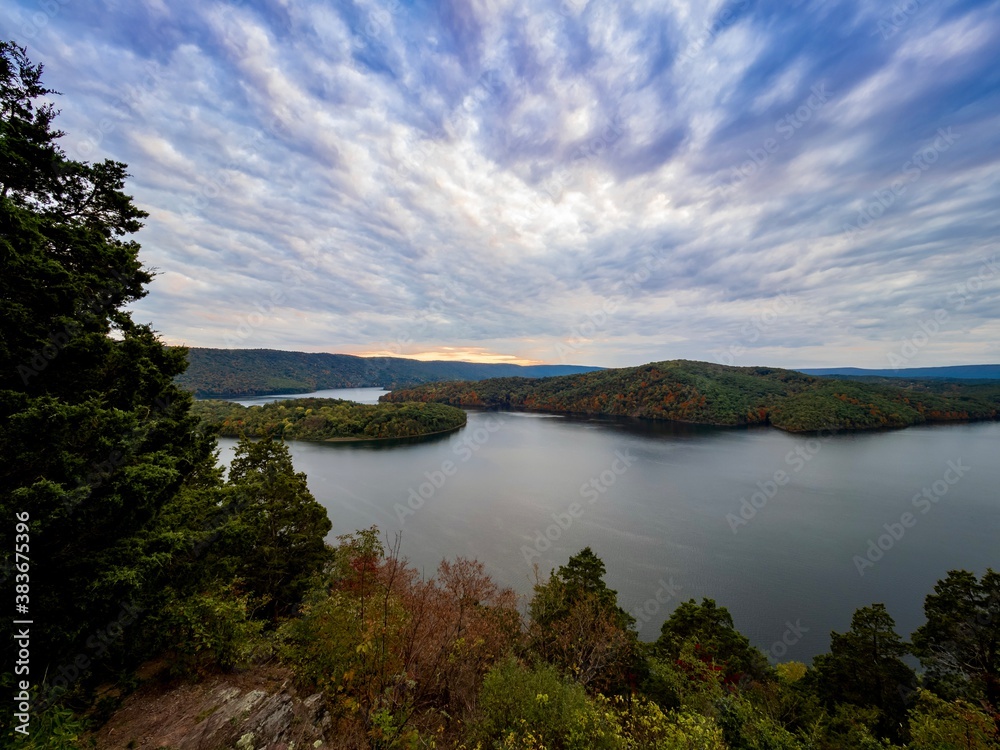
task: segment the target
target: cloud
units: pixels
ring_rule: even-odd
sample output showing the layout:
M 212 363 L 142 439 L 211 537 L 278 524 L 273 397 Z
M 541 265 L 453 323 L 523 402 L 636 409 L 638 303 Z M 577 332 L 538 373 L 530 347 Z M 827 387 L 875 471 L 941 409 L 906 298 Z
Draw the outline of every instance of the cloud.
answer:
M 404 4 L 396 0 L 343 3 L 195 3 L 107 4 L 99 14 L 64 3 L 13 2 L 6 19 L 58 91 L 65 148 L 73 158 L 115 158 L 131 165 L 130 189 L 151 215 L 139 237 L 145 262 L 161 274 L 133 313 L 174 343 L 458 357 L 500 361 L 561 361 L 613 366 L 680 357 L 723 361 L 742 346 L 739 364 L 887 366 L 887 355 L 936 309 L 949 311 L 945 329 L 911 364 L 999 361 L 1000 273 L 954 296 L 997 255 L 1000 150 L 999 6 L 988 2 L 912 3 L 894 8 L 867 2 L 621 4 L 585 1 Z M 786 294 L 801 302 L 759 330 L 752 322 L 777 306 Z M 945 149 L 940 133 L 955 134 Z

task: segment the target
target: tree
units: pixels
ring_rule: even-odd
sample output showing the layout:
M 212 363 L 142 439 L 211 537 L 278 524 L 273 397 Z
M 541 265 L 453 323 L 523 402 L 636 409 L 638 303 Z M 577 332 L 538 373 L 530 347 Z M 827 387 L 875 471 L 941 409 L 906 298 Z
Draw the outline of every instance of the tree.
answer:
M 749 640 L 736 629 L 731 615 L 726 607 L 719 607 L 713 599 L 704 598 L 699 605 L 692 599 L 679 605 L 661 627 L 661 634 L 654 645 L 653 651 L 658 657 L 669 660 L 678 660 L 686 643 L 693 643 L 700 657 L 721 667 L 728 679 L 746 674 L 760 680 L 768 676 L 769 668 L 765 656 L 757 649 L 751 645 Z
M 605 563 L 587 546 L 568 560 L 566 565 L 560 567 L 545 585 L 536 587 L 536 597 L 532 600 L 530 613 L 533 620 L 543 626 L 566 615 L 572 605 L 585 600 L 592 600 L 595 606 L 610 613 L 622 628 L 633 628 L 635 623 L 634 619 L 617 605 L 617 591 L 608 588 L 603 578 L 606 572 Z
M 434 726 L 449 717 L 464 721 L 473 715 L 482 679 L 492 665 L 512 650 L 522 633 L 516 593 L 495 585 L 479 562 L 460 558 L 442 562 L 434 579 L 426 580 L 399 555 L 400 536 L 392 544 L 382 545 L 375 527 L 341 537 L 325 587 L 313 589 L 302 608 L 301 616 L 283 623 L 280 631 L 289 655 L 298 665 L 299 675 L 311 678 L 328 694 L 333 712 L 359 733 L 386 746 L 404 746 L 414 730 L 413 721 L 424 711 L 442 711 Z M 345 727 L 342 740 L 349 746 L 352 731 Z
M 926 670 L 926 684 L 946 699 L 962 698 L 973 701 L 986 701 L 995 713 L 1000 711 L 1000 574 L 989 568 L 979 581 L 973 573 L 962 570 L 949 571 L 947 577 L 935 585 L 934 592 L 926 597 L 924 607 L 926 622 L 913 633 L 913 648 Z
M 879 713 L 877 725 L 882 735 L 895 740 L 905 736 L 906 703 L 916 681 L 915 673 L 901 659 L 909 651 L 894 630 L 895 623 L 883 604 L 878 603 L 856 610 L 852 618 L 850 631 L 842 634 L 832 631 L 830 653 L 814 657 L 816 689 L 822 700 L 831 708 L 837 704 L 848 703 L 859 707 L 876 709 Z
M 33 66 L 26 56 L 26 49 L 9 42 L 0 42 L 0 79 L 3 85 L 0 94 L 0 184 L 0 197 L 14 200 L 41 195 L 52 189 L 51 180 L 56 167 L 64 161 L 55 141 L 64 134 L 51 128 L 52 122 L 57 114 L 52 104 L 38 103 L 41 98 L 56 92 L 44 87 L 41 81 L 42 66 Z
M 186 350 L 166 348 L 149 326 L 136 324 L 124 306 L 143 297 L 151 276 L 138 259 L 139 245 L 130 239 L 146 216 L 125 192 L 126 165 L 108 160 L 94 164 L 69 160 L 57 144 L 62 133 L 52 127 L 58 112 L 44 99 L 55 93 L 42 85 L 42 66 L 30 63 L 24 48 L 0 41 L 0 321 L 0 456 L 0 511 L 8 522 L 15 511 L 30 516 L 31 595 L 28 612 L 38 625 L 32 632 L 32 679 L 59 677 L 79 653 L 96 663 L 107 658 L 94 639 L 121 624 L 121 611 L 144 612 L 162 581 L 166 560 L 148 556 L 147 538 L 160 512 L 192 471 L 210 456 L 215 441 L 199 432 L 197 420 L 188 414 L 191 398 L 171 382 L 186 366 Z M 129 638 L 119 632 L 111 644 L 121 647 Z
M 603 579 L 606 566 L 588 546 L 558 569 L 547 582 L 536 584 L 534 596 L 529 607 L 531 622 L 529 635 L 532 648 L 546 660 L 560 667 L 578 681 L 597 690 L 614 692 L 622 690 L 638 663 L 638 646 L 634 618 L 617 605 L 617 592 L 607 587 Z
M 228 532 L 235 536 L 234 542 L 242 541 L 241 565 L 237 573 L 251 593 L 258 599 L 263 615 L 269 617 L 287 615 L 301 602 L 312 577 L 333 561 L 333 553 L 324 540 L 332 525 L 325 510 L 310 493 L 304 472 L 295 473 L 287 445 L 267 438 L 256 442 L 244 437 L 239 443 L 229 469 L 229 479 L 233 492 L 233 513 L 236 520 Z
M 910 715 L 911 742 L 909 746 L 910 750 L 988 750 L 1000 746 L 1000 731 L 987 714 L 961 699 L 949 703 L 924 690 L 920 690 Z

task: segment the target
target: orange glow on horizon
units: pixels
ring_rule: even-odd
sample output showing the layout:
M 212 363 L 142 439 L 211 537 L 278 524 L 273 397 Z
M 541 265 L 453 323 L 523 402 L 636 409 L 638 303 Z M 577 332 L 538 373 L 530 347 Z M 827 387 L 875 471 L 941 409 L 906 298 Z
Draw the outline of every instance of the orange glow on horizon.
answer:
M 424 361 L 458 361 L 480 363 L 528 365 L 545 364 L 541 361 L 521 358 L 514 355 L 495 353 L 479 347 L 443 347 L 439 349 L 412 353 L 402 353 L 390 351 L 364 351 L 340 352 L 362 357 L 394 357 Z

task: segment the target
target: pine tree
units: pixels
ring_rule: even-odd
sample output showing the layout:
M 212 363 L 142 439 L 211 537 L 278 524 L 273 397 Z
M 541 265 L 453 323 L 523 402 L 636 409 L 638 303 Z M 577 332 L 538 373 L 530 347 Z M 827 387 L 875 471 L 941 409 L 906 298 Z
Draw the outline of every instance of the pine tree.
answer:
M 947 577 L 935 585 L 934 592 L 925 598 L 924 610 L 927 621 L 913 635 L 914 650 L 926 669 L 926 683 L 937 693 L 948 699 L 961 698 L 976 702 L 986 700 L 994 712 L 1000 711 L 1000 573 L 988 568 L 980 580 L 970 571 L 958 570 L 949 571 Z
M 261 614 L 268 617 L 287 615 L 300 603 L 313 574 L 333 563 L 333 551 L 323 541 L 332 526 L 325 509 L 314 499 L 307 486 L 305 473 L 295 473 L 287 445 L 268 439 L 255 442 L 243 437 L 239 444 L 230 467 L 229 478 L 233 495 L 232 506 L 236 514 L 234 547 L 243 548 L 237 573 L 246 588 L 259 601 Z
M 131 239 L 146 216 L 124 191 L 127 165 L 108 160 L 96 164 L 69 160 L 57 143 L 62 134 L 52 126 L 58 113 L 47 100 L 55 93 L 42 84 L 42 66 L 31 64 L 24 48 L 4 41 L 0 45 L 0 393 L 0 517 L 11 520 L 15 512 L 30 515 L 30 600 L 27 614 L 38 624 L 33 631 L 31 680 L 67 685 L 80 678 L 72 663 L 81 655 L 92 667 L 129 640 L 129 631 L 159 585 L 164 561 L 149 557 L 147 538 L 160 512 L 192 470 L 210 458 L 214 442 L 200 433 L 189 409 L 191 398 L 171 382 L 186 367 L 186 351 L 166 348 L 149 326 L 136 323 L 125 306 L 143 297 L 151 276 L 139 259 L 139 245 Z
M 709 661 L 722 668 L 727 678 L 747 675 L 759 680 L 769 678 L 769 669 L 766 658 L 749 640 L 736 629 L 731 615 L 727 608 L 718 606 L 713 599 L 704 598 L 699 605 L 692 599 L 679 605 L 661 627 L 661 634 L 654 645 L 654 652 L 658 657 L 671 661 L 679 659 L 686 645 L 691 644 L 702 659 Z
M 830 708 L 839 703 L 847 703 L 864 708 L 873 708 L 879 711 L 878 727 L 883 736 L 896 740 L 905 737 L 906 712 L 908 699 L 915 689 L 916 677 L 912 669 L 901 660 L 908 652 L 908 648 L 895 631 L 895 623 L 883 604 L 878 603 L 855 610 L 849 631 L 845 633 L 832 632 L 830 653 L 817 656 L 814 661 L 817 692 Z

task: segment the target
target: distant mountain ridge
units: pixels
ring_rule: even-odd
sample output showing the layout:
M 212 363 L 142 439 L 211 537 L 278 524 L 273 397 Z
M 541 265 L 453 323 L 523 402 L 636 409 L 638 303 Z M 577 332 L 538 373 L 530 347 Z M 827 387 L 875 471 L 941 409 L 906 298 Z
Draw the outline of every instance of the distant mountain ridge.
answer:
M 346 354 L 310 353 L 265 349 L 190 348 L 188 352 L 189 368 L 176 379 L 177 384 L 201 397 L 242 397 L 284 393 L 305 393 L 317 390 L 356 387 L 378 387 L 393 388 L 430 382 L 454 380 L 474 381 L 497 377 L 521 377 L 540 378 L 597 371 L 603 368 L 572 365 L 523 365 L 442 361 L 422 361 L 396 357 L 360 357 Z
M 955 379 L 976 379 L 985 380 L 1000 379 L 1000 364 L 983 364 L 981 365 L 966 365 L 893 369 L 869 369 L 850 367 L 833 368 L 801 369 L 796 371 L 811 375 L 820 376 L 874 377 L 881 377 L 897 379 L 928 378 Z

